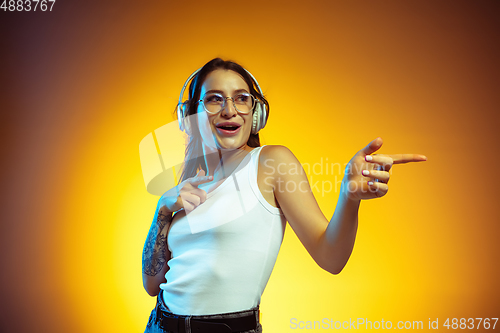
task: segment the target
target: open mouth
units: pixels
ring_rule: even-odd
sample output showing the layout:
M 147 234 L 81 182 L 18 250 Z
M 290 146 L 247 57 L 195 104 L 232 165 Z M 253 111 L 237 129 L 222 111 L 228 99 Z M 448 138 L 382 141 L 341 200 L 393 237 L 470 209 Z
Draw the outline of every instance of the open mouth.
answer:
M 238 132 L 240 130 L 241 126 L 241 125 L 234 123 L 224 123 L 216 125 L 218 131 L 222 134 L 234 134 Z

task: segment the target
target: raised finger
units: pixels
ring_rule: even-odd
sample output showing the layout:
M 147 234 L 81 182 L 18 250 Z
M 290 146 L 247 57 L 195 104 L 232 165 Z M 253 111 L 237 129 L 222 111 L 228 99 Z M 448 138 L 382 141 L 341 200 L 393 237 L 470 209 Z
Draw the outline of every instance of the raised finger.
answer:
M 213 180 L 213 176 L 205 176 L 205 172 L 204 170 L 200 170 L 200 172 L 198 172 L 197 176 L 188 179 L 188 181 L 189 183 L 194 186 L 197 186 L 201 184 L 209 182 Z
M 393 160 L 394 165 L 395 164 L 400 164 L 412 162 L 417 162 L 426 161 L 427 159 L 428 158 L 424 155 L 418 154 L 392 154 L 394 155 L 389 155 Z
M 369 155 L 380 149 L 383 143 L 383 142 L 382 138 L 378 137 L 370 142 L 367 146 L 360 151 L 362 153 L 366 155 Z

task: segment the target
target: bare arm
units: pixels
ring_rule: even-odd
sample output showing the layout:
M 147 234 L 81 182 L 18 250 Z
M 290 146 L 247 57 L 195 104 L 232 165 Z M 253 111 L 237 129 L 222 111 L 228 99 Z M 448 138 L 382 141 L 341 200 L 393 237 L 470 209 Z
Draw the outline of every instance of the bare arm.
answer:
M 341 192 L 334 214 L 329 223 L 324 235 L 324 239 L 320 239 L 323 243 L 321 255 L 326 262 L 324 269 L 334 274 L 339 274 L 346 264 L 352 252 L 354 246 L 358 225 L 358 212 L 360 204 L 360 200 L 350 200 L 345 189 L 341 186 Z M 329 260 L 332 256 L 336 260 Z
M 160 198 L 151 227 L 144 246 L 142 258 L 142 267 L 143 285 L 149 295 L 154 296 L 158 295 L 160 291 L 159 285 L 166 282 L 165 275 L 169 268 L 167 262 L 172 257 L 167 245 L 167 237 L 169 228 L 172 221 L 172 213 L 181 209 L 185 210 L 187 214 L 201 204 L 206 201 L 206 192 L 198 188 L 198 185 L 212 180 L 213 178 L 204 176 L 204 171 L 200 171 L 195 177 L 190 178 L 168 191 Z
M 393 164 L 425 161 L 426 157 L 418 154 L 376 155 L 370 155 L 382 147 L 382 140 L 378 137 L 363 149 L 356 153 L 348 164 L 341 186 L 339 199 L 333 216 L 329 222 L 321 211 L 311 190 L 306 174 L 298 160 L 288 148 L 281 146 L 269 146 L 262 151 L 263 155 L 264 172 L 267 176 L 266 184 L 270 184 L 277 200 L 287 220 L 306 249 L 319 266 L 333 274 L 338 274 L 346 264 L 353 250 L 358 226 L 358 212 L 361 200 L 382 197 L 388 192 L 389 171 Z
M 172 220 L 172 213 L 167 211 L 166 206 L 160 207 L 159 203 L 156 212 L 144 246 L 142 258 L 142 268 L 143 284 L 145 289 L 150 296 L 157 296 L 160 290 L 159 285 L 162 283 L 166 282 L 165 275 L 168 270 L 167 262 L 170 257 L 170 252 L 168 249 L 166 239 L 169 226 Z
M 330 223 L 321 211 L 311 190 L 306 174 L 298 160 L 288 148 L 281 146 L 267 146 L 262 153 L 262 161 L 267 184 L 273 184 L 275 196 L 288 222 L 306 249 L 319 266 L 331 273 L 336 274 L 340 272 L 346 263 L 353 249 L 357 228 L 359 201 L 349 200 L 346 195 L 341 194 L 334 214 Z

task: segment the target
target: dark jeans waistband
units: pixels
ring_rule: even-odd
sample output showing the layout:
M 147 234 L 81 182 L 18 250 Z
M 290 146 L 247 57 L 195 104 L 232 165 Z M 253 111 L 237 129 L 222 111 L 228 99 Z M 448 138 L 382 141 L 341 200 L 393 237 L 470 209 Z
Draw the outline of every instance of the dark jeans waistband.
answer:
M 157 298 L 157 304 L 152 312 L 145 333 L 155 333 L 160 332 L 189 333 L 197 331 L 201 333 L 205 332 L 216 333 L 224 332 L 253 333 L 262 333 L 262 327 L 259 321 L 259 306 L 246 310 L 227 313 L 204 315 L 179 315 L 172 313 L 164 302 L 161 291 Z
M 189 315 L 191 316 L 183 315 L 179 315 L 172 313 L 168 307 L 164 302 L 162 291 L 161 290 L 157 298 L 157 306 L 159 306 L 161 310 L 167 313 L 183 318 L 190 317 L 193 319 L 209 319 L 238 318 L 247 316 L 253 313 L 256 315 L 257 322 L 259 319 L 259 306 L 246 310 L 234 312 L 217 314 L 205 315 Z

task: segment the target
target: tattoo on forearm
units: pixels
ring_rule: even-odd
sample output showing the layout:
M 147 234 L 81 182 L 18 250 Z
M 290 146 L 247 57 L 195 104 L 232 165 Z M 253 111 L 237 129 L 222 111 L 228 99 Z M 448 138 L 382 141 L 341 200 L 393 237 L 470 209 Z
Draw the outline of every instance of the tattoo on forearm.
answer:
M 158 216 L 155 223 L 152 225 L 147 237 L 143 252 L 142 261 L 143 273 L 149 276 L 155 276 L 161 271 L 167 261 L 166 254 L 167 253 L 166 234 L 168 228 L 165 228 L 172 219 L 172 215 L 166 215 L 158 211 Z

